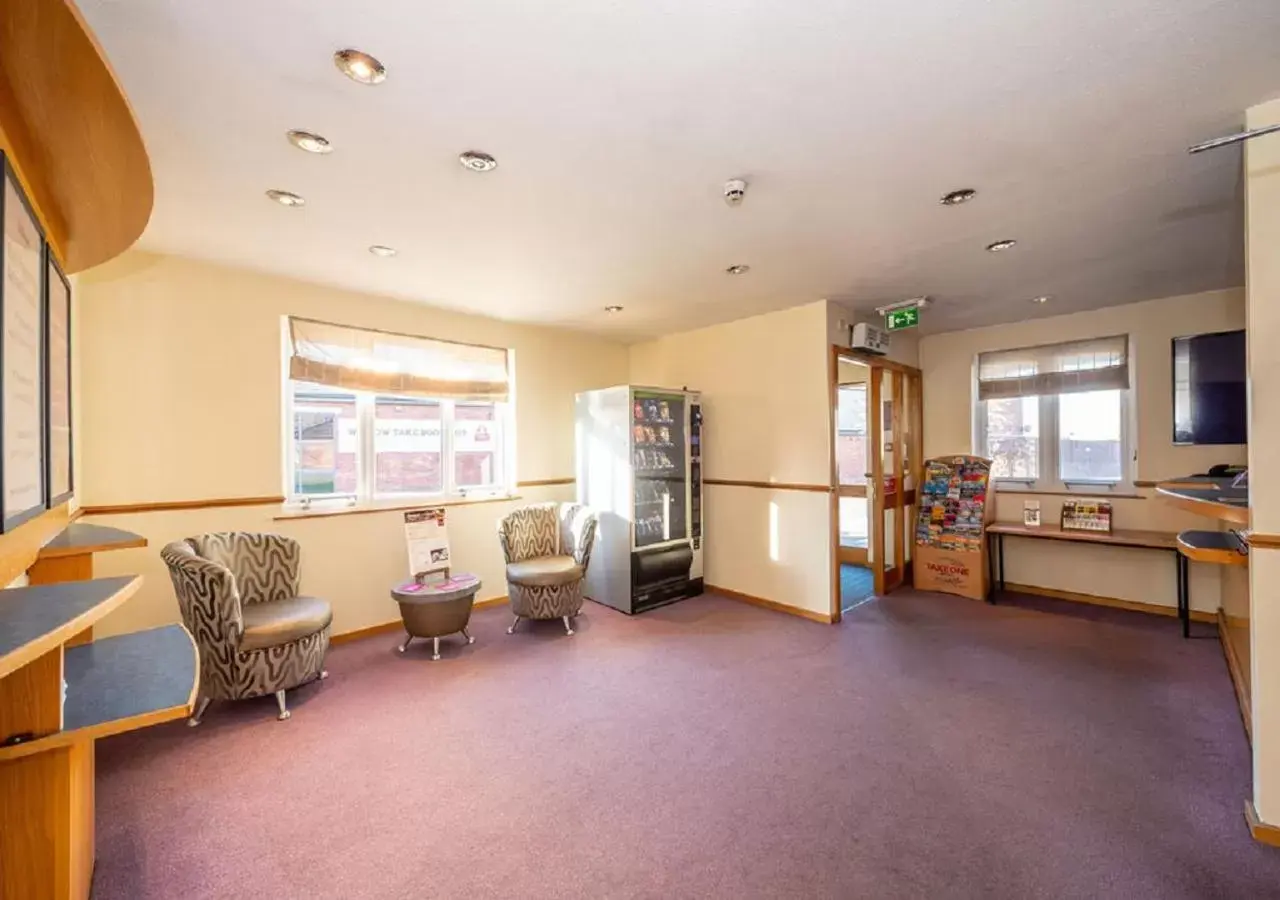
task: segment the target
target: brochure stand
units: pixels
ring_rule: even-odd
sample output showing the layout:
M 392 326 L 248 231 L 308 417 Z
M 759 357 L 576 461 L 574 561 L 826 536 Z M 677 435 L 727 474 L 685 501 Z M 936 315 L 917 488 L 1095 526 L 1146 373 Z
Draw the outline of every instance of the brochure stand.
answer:
M 917 589 L 950 593 L 976 600 L 985 599 L 988 589 L 988 551 L 984 532 L 993 515 L 994 504 L 988 502 L 991 460 L 974 456 L 946 456 L 925 461 L 923 482 L 919 494 L 913 565 L 914 585 Z

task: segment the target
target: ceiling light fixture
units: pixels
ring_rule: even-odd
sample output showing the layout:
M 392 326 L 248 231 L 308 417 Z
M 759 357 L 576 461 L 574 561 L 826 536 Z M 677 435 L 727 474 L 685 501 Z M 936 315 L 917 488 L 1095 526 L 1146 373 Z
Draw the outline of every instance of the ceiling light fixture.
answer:
M 383 245 L 371 245 L 368 249 L 371 254 L 381 258 L 388 258 L 396 256 L 398 251 L 394 248 Z
M 310 153 L 323 155 L 332 152 L 332 144 L 323 136 L 303 130 L 294 130 L 287 131 L 286 136 L 292 144 L 300 149 Z
M 386 69 L 381 62 L 371 55 L 355 49 L 348 48 L 338 51 L 334 55 L 334 62 L 340 71 L 352 80 L 362 84 L 377 85 L 386 79 Z
M 970 189 L 960 189 L 945 194 L 941 197 L 939 202 L 945 206 L 953 206 L 962 204 L 968 202 L 976 197 L 976 190 Z
M 1044 295 L 1031 298 L 1031 302 L 1037 304 L 1044 304 L 1048 302 L 1052 299 L 1050 295 Z
M 465 151 L 459 155 L 459 163 L 468 170 L 478 172 L 487 172 L 497 168 L 498 163 L 494 157 L 489 154 L 477 151 Z
M 738 264 L 730 266 L 725 270 L 727 274 L 734 275 L 742 275 L 747 273 L 751 270 L 749 265 Z
M 268 198 L 286 207 L 301 207 L 305 205 L 306 201 L 302 196 L 288 191 L 270 189 L 265 192 Z
M 987 245 L 986 250 L 990 252 L 1000 252 L 1014 247 L 1018 242 L 1013 239 L 1003 239 Z
M 609 314 L 615 314 L 623 311 L 623 307 L 620 305 L 609 305 L 604 307 L 604 311 Z

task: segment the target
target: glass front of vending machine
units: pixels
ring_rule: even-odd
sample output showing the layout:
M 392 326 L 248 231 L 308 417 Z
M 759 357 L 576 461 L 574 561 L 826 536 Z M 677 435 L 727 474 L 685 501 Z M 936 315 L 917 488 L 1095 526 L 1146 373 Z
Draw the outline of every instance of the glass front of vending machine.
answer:
M 681 394 L 635 391 L 633 395 L 632 426 L 632 459 L 634 475 L 633 548 L 640 549 L 688 539 L 686 440 L 685 431 L 685 397 Z

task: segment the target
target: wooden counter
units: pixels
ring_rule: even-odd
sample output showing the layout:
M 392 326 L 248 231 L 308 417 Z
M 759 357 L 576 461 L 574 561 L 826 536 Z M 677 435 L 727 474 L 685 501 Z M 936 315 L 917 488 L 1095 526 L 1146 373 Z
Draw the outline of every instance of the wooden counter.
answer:
M 1220 478 L 1208 476 L 1188 476 L 1156 484 L 1156 491 L 1165 501 L 1188 512 L 1214 519 L 1247 527 L 1249 523 L 1248 488 L 1231 488 L 1231 478 Z
M 1173 550 L 1177 548 L 1177 535 L 1171 532 L 1117 529 L 1110 532 L 1093 532 L 1069 529 L 1065 530 L 1056 525 L 1029 526 L 1014 522 L 997 522 L 987 527 L 987 533 L 1035 538 L 1100 544 L 1114 546 Z

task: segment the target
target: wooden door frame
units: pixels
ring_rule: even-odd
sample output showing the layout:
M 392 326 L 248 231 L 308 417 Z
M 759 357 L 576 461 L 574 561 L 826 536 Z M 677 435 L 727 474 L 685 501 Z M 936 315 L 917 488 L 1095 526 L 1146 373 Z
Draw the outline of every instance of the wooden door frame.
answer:
M 883 494 L 882 411 L 879 407 L 880 389 L 876 371 L 895 372 L 895 381 L 904 387 L 896 396 L 894 418 L 898 421 L 901 400 L 907 396 L 905 375 L 911 375 L 911 443 L 908 452 L 914 489 L 907 491 L 903 476 L 894 495 L 885 495 L 886 502 L 891 499 L 904 510 L 914 503 L 923 472 L 922 458 L 923 436 L 923 386 L 921 370 L 883 357 L 832 343 L 828 357 L 830 481 L 830 503 L 829 554 L 831 561 L 830 588 L 830 618 L 833 623 L 841 622 L 839 523 L 839 500 L 841 493 L 837 456 L 839 365 L 841 359 L 866 365 L 871 368 L 868 391 L 873 433 L 881 436 L 872 455 L 872 484 L 880 486 Z M 874 519 L 879 517 L 878 530 L 882 540 L 877 558 L 880 570 L 876 585 L 883 586 L 883 513 L 878 517 L 872 515 L 872 540 L 877 529 Z M 902 538 L 895 542 L 895 564 L 906 549 Z M 899 426 L 895 431 L 895 453 L 898 452 L 901 430 Z M 910 572 L 910 566 L 902 563 L 904 583 Z M 899 530 L 906 533 L 899 518 Z M 900 472 L 901 461 L 898 457 L 897 465 Z

